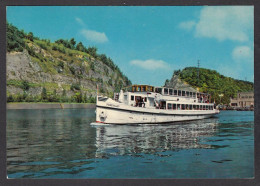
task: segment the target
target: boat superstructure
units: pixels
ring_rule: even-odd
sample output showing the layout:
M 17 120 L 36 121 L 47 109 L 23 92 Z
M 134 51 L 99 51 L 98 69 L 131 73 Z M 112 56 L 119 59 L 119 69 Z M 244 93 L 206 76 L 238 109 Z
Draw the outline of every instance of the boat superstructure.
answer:
M 163 87 L 156 87 L 148 85 L 133 85 L 124 92 L 122 89 L 119 93 L 114 93 L 114 99 L 97 95 L 96 112 L 96 122 L 100 123 L 117 124 L 128 124 L 151 123 L 166 123 L 178 121 L 182 121 L 202 119 L 207 118 L 219 113 L 219 111 L 214 107 L 214 103 L 210 103 L 210 97 L 206 94 L 198 92 L 187 91 Z

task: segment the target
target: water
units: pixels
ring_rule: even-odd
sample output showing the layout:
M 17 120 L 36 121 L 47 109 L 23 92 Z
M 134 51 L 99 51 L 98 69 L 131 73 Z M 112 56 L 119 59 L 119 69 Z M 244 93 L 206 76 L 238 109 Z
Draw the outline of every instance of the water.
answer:
M 90 126 L 91 122 L 95 121 L 95 109 L 51 109 L 47 110 L 7 110 L 7 174 L 9 178 L 250 178 L 254 177 L 254 112 L 222 111 L 218 117 L 196 121 L 184 122 L 167 125 L 140 125 L 130 126 L 126 125 Z

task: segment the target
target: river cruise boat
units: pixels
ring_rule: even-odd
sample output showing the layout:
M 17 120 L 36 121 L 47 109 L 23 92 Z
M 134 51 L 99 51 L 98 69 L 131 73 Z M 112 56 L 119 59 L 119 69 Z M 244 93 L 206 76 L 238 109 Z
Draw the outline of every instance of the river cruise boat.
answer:
M 106 124 L 146 124 L 169 123 L 180 121 L 197 120 L 211 117 L 219 113 L 219 110 L 215 108 L 214 103 L 210 103 L 210 96 L 204 93 L 180 90 L 164 87 L 157 87 L 146 85 L 133 85 L 127 89 L 126 89 L 114 94 L 114 99 L 98 95 L 97 94 L 96 111 L 96 122 Z

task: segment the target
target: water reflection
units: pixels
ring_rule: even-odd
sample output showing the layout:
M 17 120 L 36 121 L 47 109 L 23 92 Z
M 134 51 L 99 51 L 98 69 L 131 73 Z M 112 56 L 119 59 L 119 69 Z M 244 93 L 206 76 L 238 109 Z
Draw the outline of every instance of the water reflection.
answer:
M 94 158 L 96 149 L 95 145 L 95 129 L 89 126 L 89 123 L 93 121 L 94 116 L 94 111 L 90 110 L 79 111 L 75 110 L 20 110 L 18 111 L 8 111 L 7 140 L 7 167 L 8 173 L 21 172 L 38 172 L 45 169 L 56 168 L 57 170 L 62 169 L 70 169 L 75 166 L 87 163 L 85 162 L 70 162 L 79 159 L 85 159 Z
M 119 125 L 99 126 L 95 126 L 96 130 L 96 148 L 97 146 L 96 157 L 99 158 L 103 158 L 108 155 L 124 155 L 129 154 L 148 153 L 152 153 L 165 151 L 170 150 L 188 149 L 209 148 L 214 148 L 213 146 L 206 144 L 200 143 L 200 139 L 206 137 L 213 136 L 217 132 L 218 128 L 218 121 L 215 117 L 214 119 L 189 122 L 165 125 L 137 125 L 133 126 L 127 125 Z

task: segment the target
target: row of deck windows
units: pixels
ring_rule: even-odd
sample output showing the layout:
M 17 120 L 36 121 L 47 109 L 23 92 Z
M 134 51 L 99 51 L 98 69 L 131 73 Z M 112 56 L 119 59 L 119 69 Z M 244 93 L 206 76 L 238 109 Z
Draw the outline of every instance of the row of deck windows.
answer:
M 168 103 L 167 106 L 168 109 L 171 110 L 213 110 L 213 106 L 209 105 L 196 105 L 180 104 L 174 104 Z
M 202 97 L 204 94 L 194 92 L 184 91 L 172 89 L 164 88 L 162 93 L 162 88 L 155 88 L 155 92 L 164 94 L 165 95 L 171 95 L 180 96 L 191 97 L 196 98 L 196 94 L 197 96 L 198 97 Z

